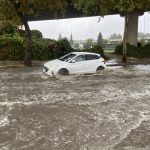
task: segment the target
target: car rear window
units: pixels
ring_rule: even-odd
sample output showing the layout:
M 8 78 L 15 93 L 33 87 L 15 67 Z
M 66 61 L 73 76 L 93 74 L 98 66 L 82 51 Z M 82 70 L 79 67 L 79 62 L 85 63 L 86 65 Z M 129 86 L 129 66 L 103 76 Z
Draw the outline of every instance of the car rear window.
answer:
M 85 60 L 92 60 L 99 59 L 101 57 L 97 55 L 86 55 L 85 58 Z

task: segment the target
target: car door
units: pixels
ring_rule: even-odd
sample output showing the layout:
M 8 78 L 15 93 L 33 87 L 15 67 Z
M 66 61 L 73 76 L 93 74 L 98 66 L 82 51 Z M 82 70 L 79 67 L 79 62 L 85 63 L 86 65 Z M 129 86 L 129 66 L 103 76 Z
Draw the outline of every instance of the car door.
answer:
M 99 65 L 98 62 L 98 58 L 100 58 L 96 55 L 92 54 L 88 54 L 85 56 L 86 64 L 87 68 L 86 66 L 86 72 L 89 73 L 95 73 L 96 70 Z
M 69 72 L 72 74 L 78 74 L 76 73 L 81 74 L 79 73 L 84 73 L 86 69 L 85 68 L 86 64 L 85 66 L 86 62 L 85 64 L 85 55 L 79 55 L 74 58 L 69 62 L 69 67 L 68 65 L 69 69 Z

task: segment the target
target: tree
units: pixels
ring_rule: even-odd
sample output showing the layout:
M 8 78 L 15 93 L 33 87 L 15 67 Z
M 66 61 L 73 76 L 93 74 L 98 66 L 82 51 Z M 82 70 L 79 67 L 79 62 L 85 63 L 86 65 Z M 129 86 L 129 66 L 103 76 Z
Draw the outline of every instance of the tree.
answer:
M 69 40 L 71 47 L 74 43 L 72 34 L 71 33 L 70 38 L 70 40 Z
M 103 37 L 101 31 L 98 35 L 97 44 L 102 47 L 104 47 L 104 42 Z
M 60 34 L 59 32 L 58 40 L 61 40 L 62 38 L 61 32 Z
M 89 39 L 91 38 L 87 39 L 86 44 L 86 48 L 92 48 L 93 44 L 93 39 Z
M 146 11 L 150 10 L 150 1 L 148 0 L 112 0 L 88 0 L 88 2 L 85 0 L 74 0 L 74 7 L 81 11 L 87 15 L 91 15 L 89 14 L 96 15 L 94 14 L 98 15 L 98 14 L 103 16 L 108 14 L 117 13 L 118 13 L 125 17 L 124 38 L 123 36 L 123 56 L 122 61 L 125 62 L 127 61 L 127 51 L 126 47 L 127 41 L 127 35 L 129 23 L 129 20 L 132 21 L 130 17 L 134 12 L 141 14 L 145 11 Z
M 5 20 L 4 22 L 0 22 L 0 35 L 5 34 L 15 34 L 15 33 L 17 30 L 16 26 L 12 24 L 13 23 L 8 21 L 6 22 Z
M 139 32 L 138 34 L 138 38 L 141 38 L 150 37 L 150 33 L 145 33 Z
M 146 43 L 146 39 L 144 38 L 142 38 L 138 41 L 141 46 L 145 45 Z
M 118 39 L 122 39 L 122 38 L 121 34 L 119 34 L 113 33 L 110 37 L 110 39 L 114 40 Z
M 79 49 L 79 43 L 74 43 L 74 47 L 75 49 Z
M 11 21 L 17 25 L 24 25 L 24 26 L 26 33 L 25 53 L 24 61 L 24 65 L 27 66 L 32 66 L 31 59 L 31 49 L 32 37 L 30 28 L 28 22 L 29 18 L 34 16 L 39 15 L 39 13 L 44 11 L 48 11 L 50 15 L 51 16 L 55 17 L 64 15 L 66 10 L 67 4 L 66 0 L 45 0 L 47 1 L 41 0 L 1 0 L 0 3 L 0 20 L 3 21 Z

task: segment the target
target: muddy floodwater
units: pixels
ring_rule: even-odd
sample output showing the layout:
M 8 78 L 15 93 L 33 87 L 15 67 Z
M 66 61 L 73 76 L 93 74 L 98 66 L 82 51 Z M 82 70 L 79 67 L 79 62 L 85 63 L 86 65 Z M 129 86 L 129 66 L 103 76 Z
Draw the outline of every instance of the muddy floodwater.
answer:
M 98 74 L 90 75 L 58 76 L 50 78 L 42 74 L 42 67 L 24 68 L 0 68 L 0 150 L 150 150 L 150 65 L 143 64 L 141 65 L 132 65 L 108 67 L 108 68 Z

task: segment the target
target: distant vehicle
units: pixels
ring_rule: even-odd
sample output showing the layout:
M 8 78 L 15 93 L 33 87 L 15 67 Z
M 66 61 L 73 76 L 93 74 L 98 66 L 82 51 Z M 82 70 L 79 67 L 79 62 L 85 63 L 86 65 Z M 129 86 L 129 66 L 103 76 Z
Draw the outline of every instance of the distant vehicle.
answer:
M 43 72 L 48 75 L 51 76 L 55 75 L 56 74 L 64 75 L 75 74 L 85 74 L 96 73 L 97 71 L 105 69 L 106 65 L 105 66 L 105 61 L 100 55 L 100 54 L 85 52 L 73 52 L 64 56 L 59 59 L 54 59 L 56 60 L 49 61 L 44 64 Z

